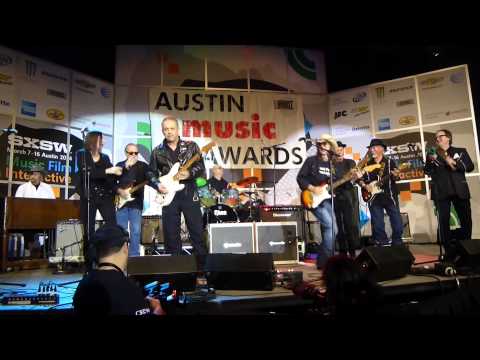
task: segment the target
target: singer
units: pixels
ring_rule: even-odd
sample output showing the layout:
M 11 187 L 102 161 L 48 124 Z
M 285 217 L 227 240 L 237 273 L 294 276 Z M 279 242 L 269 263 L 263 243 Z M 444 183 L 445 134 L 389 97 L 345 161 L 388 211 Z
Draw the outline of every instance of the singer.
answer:
M 115 211 L 113 197 L 116 187 L 114 175 L 119 176 L 122 174 L 122 168 L 118 167 L 113 167 L 109 157 L 101 152 L 103 147 L 103 134 L 98 131 L 91 131 L 86 134 L 84 142 L 84 148 L 76 152 L 76 161 L 80 170 L 78 175 L 75 180 L 76 193 L 80 196 L 81 220 L 84 227 L 84 251 L 86 268 L 87 272 L 92 270 L 95 259 L 95 253 L 94 248 L 90 243 L 90 239 L 94 232 L 96 211 L 99 210 L 102 217 L 106 223 L 116 225 Z
M 474 165 L 466 149 L 451 146 L 453 139 L 452 133 L 449 130 L 443 129 L 436 132 L 435 137 L 436 147 L 427 152 L 427 157 L 424 169 L 425 173 L 431 176 L 431 195 L 438 212 L 438 216 L 439 228 L 437 234 L 439 242 L 444 246 L 446 256 L 445 261 L 453 261 L 457 253 L 457 246 L 459 240 L 471 239 L 472 225 L 470 199 L 470 194 L 468 185 L 465 176 L 465 172 L 470 172 L 474 170 Z M 460 221 L 461 228 L 454 240 L 449 226 L 451 204 L 453 204 Z
M 327 134 L 323 134 L 317 142 L 317 155 L 308 157 L 299 172 L 297 178 L 297 182 L 302 191 L 307 189 L 314 193 L 321 193 L 322 189 L 321 185 L 326 184 L 329 180 L 331 176 L 329 158 L 337 149 L 337 144 L 334 138 Z M 327 261 L 328 257 L 332 254 L 334 241 L 337 231 L 335 216 L 333 213 L 330 200 L 325 200 L 312 210 L 315 216 L 319 221 L 321 225 L 322 237 L 322 242 L 317 257 L 317 268 L 322 269 Z

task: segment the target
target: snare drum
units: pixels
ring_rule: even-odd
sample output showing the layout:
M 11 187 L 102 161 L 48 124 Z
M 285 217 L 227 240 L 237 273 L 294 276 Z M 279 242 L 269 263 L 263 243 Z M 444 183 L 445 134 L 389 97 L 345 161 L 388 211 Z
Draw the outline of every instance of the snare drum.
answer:
M 217 202 L 214 196 L 207 185 L 198 189 L 198 193 L 200 200 L 201 206 L 208 208 L 214 205 L 216 205 Z
M 209 223 L 234 223 L 239 222 L 237 214 L 235 210 L 228 206 L 223 204 L 220 204 L 209 207 L 205 212 L 203 216 L 204 224 L 205 228 Z
M 239 203 L 239 192 L 235 189 L 226 189 L 222 191 L 222 197 L 221 195 L 222 203 L 231 207 L 234 208 L 238 207 Z

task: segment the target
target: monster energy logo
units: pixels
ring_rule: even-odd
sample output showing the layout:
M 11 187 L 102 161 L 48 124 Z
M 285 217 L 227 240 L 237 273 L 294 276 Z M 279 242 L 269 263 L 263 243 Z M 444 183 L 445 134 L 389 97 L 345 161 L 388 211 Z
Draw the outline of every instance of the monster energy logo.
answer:
M 383 99 L 384 97 L 384 87 L 379 87 L 374 90 L 376 90 L 376 94 L 378 99 Z
M 26 65 L 25 71 L 28 78 L 32 78 L 36 76 L 37 64 L 34 62 L 29 60 L 25 60 L 25 67 Z

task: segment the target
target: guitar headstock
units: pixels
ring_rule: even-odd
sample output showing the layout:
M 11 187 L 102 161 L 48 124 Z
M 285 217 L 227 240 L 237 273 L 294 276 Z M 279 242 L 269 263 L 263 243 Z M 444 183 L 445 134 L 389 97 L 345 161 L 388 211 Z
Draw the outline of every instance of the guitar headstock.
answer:
M 213 141 L 201 148 L 201 152 L 204 153 L 208 153 L 215 145 L 216 147 L 216 142 Z

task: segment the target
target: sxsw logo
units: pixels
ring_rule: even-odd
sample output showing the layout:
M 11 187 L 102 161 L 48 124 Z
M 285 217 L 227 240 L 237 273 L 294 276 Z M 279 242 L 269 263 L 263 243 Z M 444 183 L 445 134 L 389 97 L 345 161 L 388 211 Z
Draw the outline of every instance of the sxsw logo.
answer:
M 36 115 L 36 103 L 24 100 L 22 100 L 21 113 L 21 114 L 33 117 L 37 116 Z

